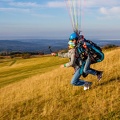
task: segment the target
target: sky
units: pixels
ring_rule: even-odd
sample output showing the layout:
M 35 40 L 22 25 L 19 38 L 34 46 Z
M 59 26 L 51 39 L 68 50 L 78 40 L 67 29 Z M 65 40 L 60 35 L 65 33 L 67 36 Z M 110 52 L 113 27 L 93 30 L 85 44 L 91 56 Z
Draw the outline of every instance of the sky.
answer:
M 0 40 L 9 39 L 42 39 L 40 38 L 49 39 L 64 39 L 69 38 L 69 36 L 73 31 L 71 20 L 65 2 L 65 0 L 0 0 Z M 89 39 L 120 39 L 120 0 L 82 0 L 81 9 L 81 23 L 81 33 Z

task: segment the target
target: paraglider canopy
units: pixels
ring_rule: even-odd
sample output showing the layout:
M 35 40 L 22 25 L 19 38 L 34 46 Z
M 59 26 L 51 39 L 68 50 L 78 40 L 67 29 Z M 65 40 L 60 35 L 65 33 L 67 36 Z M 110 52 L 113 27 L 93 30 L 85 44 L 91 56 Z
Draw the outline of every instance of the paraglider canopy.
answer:
M 73 29 L 73 31 L 79 34 L 80 34 L 81 30 L 81 13 L 82 1 L 84 0 L 65 0 L 66 5 L 70 16 Z

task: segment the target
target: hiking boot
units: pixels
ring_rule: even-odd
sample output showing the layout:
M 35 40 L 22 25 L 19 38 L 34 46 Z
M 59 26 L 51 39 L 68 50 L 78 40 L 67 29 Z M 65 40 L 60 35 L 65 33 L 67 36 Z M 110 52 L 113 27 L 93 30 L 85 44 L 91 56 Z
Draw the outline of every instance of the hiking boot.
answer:
M 103 73 L 103 71 L 99 71 L 97 74 L 98 81 L 100 81 L 102 77 Z
M 82 76 L 85 77 L 89 76 L 88 75 L 88 74 L 83 72 Z
M 86 90 L 90 89 L 90 88 L 92 84 L 92 82 L 86 82 L 84 85 L 84 90 Z

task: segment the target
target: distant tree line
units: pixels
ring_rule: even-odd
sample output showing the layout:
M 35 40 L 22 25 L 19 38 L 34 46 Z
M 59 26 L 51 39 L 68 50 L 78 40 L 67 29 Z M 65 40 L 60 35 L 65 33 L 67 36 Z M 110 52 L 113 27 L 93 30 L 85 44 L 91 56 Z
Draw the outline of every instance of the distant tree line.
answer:
M 21 57 L 25 59 L 29 58 L 34 55 L 44 55 L 44 53 L 42 52 L 22 52 L 14 51 L 10 52 L 6 51 L 3 51 L 1 52 L 0 53 L 1 58 L 0 56 L 1 59 L 5 57 L 6 56 L 10 56 L 10 58 L 19 57 Z
M 111 44 L 109 44 L 104 46 L 103 45 L 103 49 L 107 49 L 119 47 L 119 46 Z
M 21 57 L 24 59 L 30 58 L 31 56 L 34 56 L 34 55 L 44 55 L 44 52 L 20 52 L 20 51 L 8 51 L 6 50 L 6 51 L 2 51 L 0 52 L 0 59 L 3 59 L 6 58 L 8 55 L 10 58 Z M 111 49 L 111 48 L 115 48 L 120 46 L 116 46 L 117 45 L 109 44 L 109 45 L 106 45 L 102 47 L 102 49 Z M 56 52 L 67 52 L 68 51 L 68 49 L 63 49 L 63 50 L 56 51 Z M 49 47 L 50 51 L 52 52 L 51 47 Z M 55 51 L 54 52 L 55 52 Z

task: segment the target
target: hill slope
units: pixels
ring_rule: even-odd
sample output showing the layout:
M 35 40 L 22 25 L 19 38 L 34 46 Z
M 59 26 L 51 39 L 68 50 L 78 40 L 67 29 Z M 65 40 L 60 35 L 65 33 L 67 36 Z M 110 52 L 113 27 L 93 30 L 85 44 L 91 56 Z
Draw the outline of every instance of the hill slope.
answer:
M 17 58 L 13 59 L 0 59 L 0 87 L 3 87 L 11 83 L 19 81 L 29 77 L 33 76 L 37 74 L 39 74 L 39 75 L 45 72 L 55 69 L 56 67 L 57 66 L 65 62 L 66 61 L 68 60 L 66 59 L 61 59 L 57 57 L 43 56 L 38 58 L 24 59 Z
M 83 91 L 83 87 L 76 87 L 71 85 L 70 82 L 73 72 L 73 68 L 59 68 L 59 65 L 64 61 L 65 63 L 67 59 L 55 57 L 47 57 L 47 62 L 45 57 L 41 58 L 35 58 L 36 62 L 30 62 L 31 60 L 27 60 L 26 64 L 21 64 L 25 62 L 25 61 L 18 64 L 19 60 L 13 65 L 10 67 L 14 68 L 13 72 L 15 72 L 15 67 L 18 70 L 18 65 L 25 68 L 31 65 L 31 69 L 40 70 L 41 69 L 34 69 L 37 67 L 32 68 L 32 66 L 36 65 L 40 66 L 43 61 L 49 64 L 54 67 L 47 67 L 47 70 L 39 74 L 40 72 L 33 74 L 29 78 L 29 72 L 26 70 L 25 74 L 28 74 L 27 78 L 15 83 L 4 86 L 0 89 L 0 120 L 9 120 L 13 119 L 18 120 L 83 120 L 88 119 L 103 120 L 101 119 L 120 120 L 120 107 L 119 109 L 120 101 L 120 86 L 120 53 L 120 49 L 114 49 L 116 50 L 105 51 L 105 60 L 102 62 L 91 66 L 94 67 L 93 68 L 104 71 L 104 75 L 100 83 L 97 82 L 97 77 L 89 75 L 87 78 L 83 78 L 93 82 L 93 85 L 91 89 L 87 91 Z M 9 66 L 3 66 L 3 73 L 7 70 Z M 58 62 L 57 65 L 53 65 L 55 58 Z

